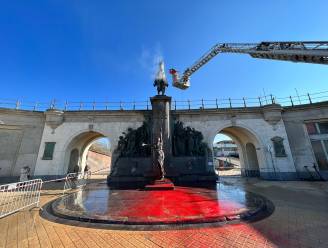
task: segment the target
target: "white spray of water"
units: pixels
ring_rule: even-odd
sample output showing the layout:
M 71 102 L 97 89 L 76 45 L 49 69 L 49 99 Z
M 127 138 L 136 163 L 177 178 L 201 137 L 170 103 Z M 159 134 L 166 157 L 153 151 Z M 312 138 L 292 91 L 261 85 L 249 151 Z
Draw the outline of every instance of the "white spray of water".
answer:
M 158 72 L 157 70 L 156 77 L 154 78 L 162 80 L 166 80 L 164 65 L 164 63 L 162 59 L 160 62 L 159 60 L 158 67 Z
M 150 79 L 154 79 L 157 76 L 158 68 L 159 63 L 164 60 L 163 59 L 162 50 L 160 44 L 158 44 L 153 47 L 149 48 L 145 48 L 145 46 L 142 50 L 141 55 L 139 59 L 139 63 L 143 69 L 144 69 L 148 72 Z

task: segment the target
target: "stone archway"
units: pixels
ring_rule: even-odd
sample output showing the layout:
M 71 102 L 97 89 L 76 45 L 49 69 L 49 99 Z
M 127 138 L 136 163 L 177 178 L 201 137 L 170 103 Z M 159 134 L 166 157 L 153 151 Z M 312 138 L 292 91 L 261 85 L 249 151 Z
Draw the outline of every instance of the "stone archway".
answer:
M 244 127 L 238 126 L 228 126 L 219 130 L 218 132 L 228 136 L 234 141 L 237 146 L 239 155 L 241 175 L 249 177 L 256 176 L 260 176 L 260 168 L 262 164 L 265 168 L 265 161 L 263 152 L 261 148 L 261 143 L 259 139 L 253 132 L 248 129 Z
M 79 172 L 84 171 L 85 168 L 87 163 L 87 157 L 89 149 L 95 141 L 101 138 L 105 138 L 110 139 L 101 133 L 94 131 L 87 131 L 82 133 L 81 133 L 76 136 L 70 141 L 66 147 L 65 156 L 65 166 L 67 173 L 74 172 Z M 110 168 L 110 163 L 108 166 L 108 171 Z M 104 169 L 106 166 L 108 165 L 104 165 Z

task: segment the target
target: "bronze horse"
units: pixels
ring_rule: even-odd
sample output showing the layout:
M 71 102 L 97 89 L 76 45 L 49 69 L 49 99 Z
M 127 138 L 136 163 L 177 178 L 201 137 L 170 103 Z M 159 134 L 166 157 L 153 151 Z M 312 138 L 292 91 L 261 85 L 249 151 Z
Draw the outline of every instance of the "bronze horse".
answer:
M 156 86 L 157 88 L 157 92 L 159 96 L 161 92 L 161 95 L 165 95 L 165 90 L 167 86 L 168 88 L 168 84 L 166 80 L 164 79 L 155 79 L 153 86 Z
M 158 95 L 165 95 L 165 90 L 167 86 L 168 88 L 168 84 L 165 76 L 164 63 L 163 61 L 160 61 L 158 71 L 155 79 L 154 82 L 153 86 L 155 86 L 157 87 L 157 91 Z

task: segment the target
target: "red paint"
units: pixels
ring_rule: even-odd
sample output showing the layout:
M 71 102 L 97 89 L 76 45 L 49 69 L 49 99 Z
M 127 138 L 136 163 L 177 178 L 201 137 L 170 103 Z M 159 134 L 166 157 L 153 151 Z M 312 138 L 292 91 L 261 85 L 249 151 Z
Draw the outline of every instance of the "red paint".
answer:
M 133 194 L 129 191 L 120 191 L 120 203 L 115 198 L 115 202 L 119 203 L 118 207 L 109 207 L 107 213 L 112 220 L 119 219 L 134 222 L 161 222 L 165 223 L 178 222 L 184 222 L 203 221 L 210 220 L 227 216 L 235 215 L 243 209 L 245 210 L 245 206 L 234 201 L 217 199 L 217 192 L 214 190 L 207 190 L 203 189 L 178 187 L 174 190 L 162 191 L 140 191 Z
M 223 221 L 238 218 L 238 214 L 254 213 L 262 207 L 263 201 L 261 197 L 245 192 L 242 188 L 221 184 L 214 188 L 210 189 L 204 188 L 182 187 L 176 186 L 174 190 L 159 190 L 149 191 L 136 189 L 126 190 L 119 190 L 111 189 L 101 184 L 97 185 L 92 185 L 78 192 L 59 199 L 52 203 L 52 208 L 55 213 L 61 216 L 66 216 L 70 218 L 91 222 L 115 223 L 134 224 L 157 224 L 180 223 L 197 223 Z

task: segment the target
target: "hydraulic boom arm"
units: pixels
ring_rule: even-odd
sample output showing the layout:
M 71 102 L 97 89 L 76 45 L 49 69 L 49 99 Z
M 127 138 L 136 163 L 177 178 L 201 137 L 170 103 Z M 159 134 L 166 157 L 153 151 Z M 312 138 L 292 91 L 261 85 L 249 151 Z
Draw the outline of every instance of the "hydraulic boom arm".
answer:
M 186 69 L 180 80 L 178 73 L 175 69 L 169 69 L 173 77 L 173 86 L 183 89 L 187 89 L 190 85 L 189 77 L 219 53 L 244 53 L 248 54 L 254 58 L 269 59 L 308 63 L 323 64 L 328 64 L 328 41 L 317 41 L 295 42 L 292 41 L 288 42 L 272 42 L 250 43 L 218 43 L 198 60 L 190 67 Z

